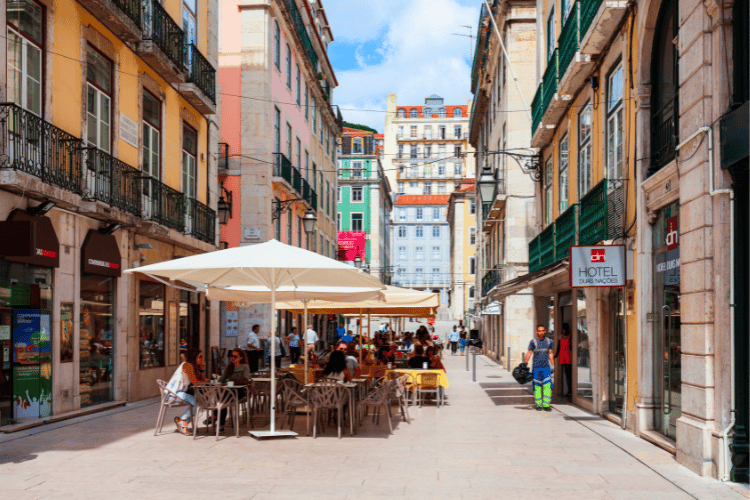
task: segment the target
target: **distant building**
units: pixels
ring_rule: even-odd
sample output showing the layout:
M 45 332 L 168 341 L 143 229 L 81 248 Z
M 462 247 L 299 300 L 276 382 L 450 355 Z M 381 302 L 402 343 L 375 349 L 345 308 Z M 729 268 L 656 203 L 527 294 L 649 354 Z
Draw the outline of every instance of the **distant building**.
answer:
M 477 265 L 475 254 L 477 239 L 476 214 L 477 210 L 475 184 L 472 179 L 461 182 L 458 189 L 450 195 L 447 216 L 450 232 L 450 309 L 451 319 L 457 320 L 465 318 L 467 312 L 473 312 L 475 300 L 477 296 L 475 285 L 476 281 Z
M 394 268 L 393 281 L 394 285 L 439 293 L 442 306 L 448 305 L 448 292 L 450 285 L 450 238 L 447 217 L 447 212 L 449 195 L 400 195 L 394 204 L 393 223 L 393 264 Z
M 338 157 L 338 215 L 337 220 L 340 242 L 338 256 L 339 260 L 352 260 L 358 254 L 372 274 L 387 284 L 390 278 L 390 218 L 393 205 L 390 186 L 383 170 L 378 153 L 378 148 L 374 132 L 345 127 L 341 138 L 340 153 Z M 346 251 L 344 240 L 349 241 L 352 233 L 361 233 L 364 248 L 356 248 L 352 251 Z

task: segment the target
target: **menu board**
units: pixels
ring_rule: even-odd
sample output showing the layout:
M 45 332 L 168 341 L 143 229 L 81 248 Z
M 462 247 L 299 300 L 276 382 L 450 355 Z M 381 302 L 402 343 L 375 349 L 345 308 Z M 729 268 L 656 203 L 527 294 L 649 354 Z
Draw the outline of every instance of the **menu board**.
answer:
M 238 311 L 226 310 L 226 330 L 225 335 L 228 337 L 238 337 L 239 319 L 239 315 Z

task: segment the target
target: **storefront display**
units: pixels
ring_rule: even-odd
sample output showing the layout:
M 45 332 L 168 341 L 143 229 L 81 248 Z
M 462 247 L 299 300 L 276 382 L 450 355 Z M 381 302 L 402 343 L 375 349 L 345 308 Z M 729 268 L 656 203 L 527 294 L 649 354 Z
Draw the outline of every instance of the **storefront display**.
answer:
M 156 282 L 141 280 L 139 284 L 139 305 L 140 353 L 140 368 L 147 368 L 164 366 L 164 359 L 165 295 L 165 285 Z

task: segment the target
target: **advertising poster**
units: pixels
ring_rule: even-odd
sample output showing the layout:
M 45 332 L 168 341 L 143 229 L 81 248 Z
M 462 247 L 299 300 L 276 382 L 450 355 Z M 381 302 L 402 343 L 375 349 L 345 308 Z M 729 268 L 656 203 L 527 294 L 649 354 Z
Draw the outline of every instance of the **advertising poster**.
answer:
M 177 364 L 179 347 L 177 336 L 178 321 L 177 310 L 177 305 L 174 301 L 169 303 L 169 308 L 168 343 L 169 346 L 174 346 L 169 349 L 169 365 L 173 365 Z
M 238 311 L 231 311 L 227 310 L 226 313 L 226 337 L 238 337 L 239 321 Z
M 71 362 L 73 359 L 73 303 L 61 303 L 60 310 L 61 339 L 60 346 L 60 362 Z
M 18 418 L 29 417 L 38 418 L 40 414 L 41 384 L 40 386 L 41 365 L 29 365 L 25 366 L 15 366 L 13 370 L 13 414 L 14 418 Z
M 354 261 L 356 256 L 359 255 L 360 259 L 365 260 L 366 242 L 365 232 L 361 231 L 338 231 L 338 260 L 347 261 Z
M 50 314 L 49 310 L 31 309 L 14 309 L 12 314 L 13 362 L 19 364 L 35 364 L 51 361 Z

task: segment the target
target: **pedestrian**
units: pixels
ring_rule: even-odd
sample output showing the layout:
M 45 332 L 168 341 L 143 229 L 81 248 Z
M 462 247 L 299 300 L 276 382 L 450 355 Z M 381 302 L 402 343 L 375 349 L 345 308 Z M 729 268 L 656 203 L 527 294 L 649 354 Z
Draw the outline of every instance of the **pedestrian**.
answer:
M 316 345 L 318 341 L 318 337 L 317 333 L 313 330 L 312 325 L 309 325 L 305 333 L 306 355 L 310 354 L 314 354 L 316 349 Z M 343 327 L 343 324 L 340 325 Z
M 248 363 L 251 372 L 258 372 L 259 357 L 262 350 L 260 340 L 258 336 L 260 326 L 256 324 L 252 326 L 252 328 L 247 337 L 247 347 Z
M 449 339 L 451 348 L 452 355 L 456 355 L 460 335 L 455 324 L 454 325 L 452 330 L 449 335 Z
M 465 355 L 465 351 L 467 340 L 467 335 L 466 330 L 464 326 L 461 326 L 461 330 L 459 334 L 459 349 L 462 356 Z
M 570 327 L 568 323 L 563 323 L 562 328 L 562 337 L 559 339 L 555 355 L 562 369 L 563 381 L 563 389 L 568 388 L 564 395 L 569 398 L 572 394 L 572 358 L 571 335 Z
M 553 340 L 545 338 L 546 332 L 546 326 L 539 324 L 536 330 L 537 338 L 531 340 L 525 358 L 526 364 L 533 355 L 533 382 L 535 402 L 537 411 L 551 411 L 550 407 L 552 388 L 552 373 L 554 369 L 554 365 Z
M 299 360 L 300 354 L 300 338 L 297 332 L 297 327 L 292 327 L 291 332 L 287 337 L 288 344 L 290 353 L 290 360 L 291 364 L 297 364 Z

